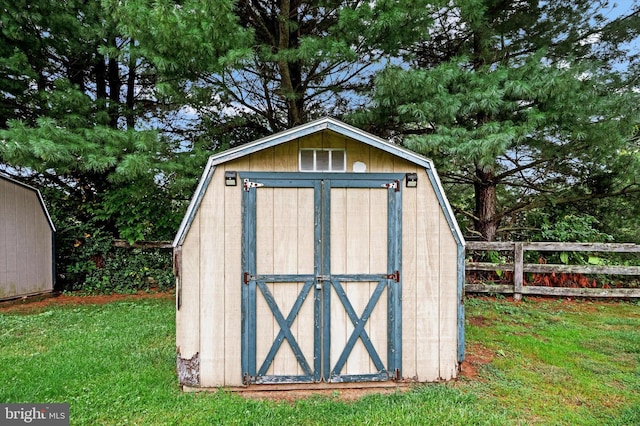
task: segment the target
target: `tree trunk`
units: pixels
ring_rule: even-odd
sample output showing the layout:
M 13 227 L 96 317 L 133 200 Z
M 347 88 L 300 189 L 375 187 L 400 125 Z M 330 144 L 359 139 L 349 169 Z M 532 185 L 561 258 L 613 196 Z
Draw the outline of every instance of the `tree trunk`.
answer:
M 478 167 L 476 170 L 476 181 L 474 185 L 475 195 L 475 216 L 474 225 L 475 229 L 482 237 L 486 241 L 494 241 L 499 224 L 499 220 L 496 216 L 496 209 L 497 201 L 495 176 L 493 170 L 488 170 Z
M 97 53 L 96 57 L 94 69 L 96 85 L 96 97 L 100 100 L 105 100 L 107 97 L 106 69 L 106 68 L 104 55 L 98 54 Z
M 302 124 L 303 106 L 303 97 L 300 93 L 301 71 L 297 63 L 290 63 L 288 60 L 282 59 L 277 62 L 281 76 L 281 91 L 287 105 L 288 119 L 288 126 L 291 127 Z M 278 51 L 298 47 L 298 37 L 294 31 L 292 34 L 289 22 L 292 17 L 297 17 L 297 5 L 292 5 L 289 0 L 281 0 L 280 9 L 281 14 L 278 18 Z
M 109 87 L 109 98 L 110 102 L 109 106 L 110 120 L 109 126 L 114 129 L 118 128 L 118 121 L 120 114 L 120 99 L 121 79 L 118 60 L 112 57 L 109 57 L 107 68 Z M 116 39 L 112 39 L 109 43 L 113 46 L 116 46 Z
M 136 60 L 132 53 L 129 53 L 129 58 L 127 82 L 126 105 L 126 111 L 125 113 L 126 117 L 127 129 L 133 130 L 135 125 L 135 93 L 136 71 Z M 133 51 L 134 45 L 133 40 L 131 40 L 130 45 Z

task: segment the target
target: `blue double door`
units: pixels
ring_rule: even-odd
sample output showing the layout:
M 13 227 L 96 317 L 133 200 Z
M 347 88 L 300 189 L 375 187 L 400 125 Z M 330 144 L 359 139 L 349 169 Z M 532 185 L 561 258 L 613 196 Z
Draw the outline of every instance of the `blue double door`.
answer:
M 274 173 L 240 172 L 242 196 L 242 298 L 242 368 L 245 383 L 283 383 L 377 381 L 391 380 L 401 377 L 402 341 L 401 271 L 403 174 L 391 173 L 364 174 L 340 173 Z

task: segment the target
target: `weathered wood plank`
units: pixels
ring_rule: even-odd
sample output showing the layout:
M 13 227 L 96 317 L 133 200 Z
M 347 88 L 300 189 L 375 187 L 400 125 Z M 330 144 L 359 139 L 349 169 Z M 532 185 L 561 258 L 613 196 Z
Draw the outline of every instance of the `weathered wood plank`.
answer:
M 200 216 L 200 314 L 201 318 L 200 341 L 200 378 L 202 387 L 221 386 L 225 384 L 225 373 L 223 368 L 225 361 L 225 340 L 224 329 L 225 313 L 224 309 L 225 289 L 224 281 L 225 243 L 222 237 L 225 231 L 224 220 L 224 168 L 220 167 L 216 169 L 210 185 L 204 196 L 199 212 Z
M 523 294 L 534 295 L 544 295 L 568 297 L 598 297 L 615 298 L 640 297 L 640 289 L 622 288 L 613 288 L 609 289 L 597 288 L 574 288 L 556 287 L 534 286 L 525 286 L 523 289 Z
M 429 180 L 425 171 L 421 169 L 418 173 L 418 181 L 426 183 L 410 190 L 417 191 L 417 232 L 416 236 L 417 270 L 416 310 L 411 321 L 416 322 L 416 344 L 415 351 L 417 380 L 422 382 L 439 380 L 440 374 L 440 286 L 440 236 L 441 228 L 440 221 L 443 217 L 437 210 L 438 200 L 432 186 L 426 184 Z
M 515 300 L 521 300 L 521 292 L 523 284 L 523 254 L 524 252 L 522 243 L 515 243 L 514 252 L 514 284 Z
M 274 256 L 274 274 L 290 274 L 296 272 L 298 261 L 298 234 L 297 230 L 298 218 L 297 194 L 298 188 L 276 188 L 274 192 L 274 203 L 277 213 L 274 217 L 274 244 L 273 248 Z M 293 376 L 298 374 L 298 363 L 289 343 L 285 341 L 281 346 L 274 360 L 274 371 L 276 375 Z M 273 295 L 284 318 L 286 318 L 297 298 L 298 284 L 281 283 L 273 285 Z M 293 335 L 297 342 L 301 340 L 296 331 L 298 327 L 290 327 Z M 280 326 L 274 323 L 274 331 L 276 335 L 280 332 Z M 274 341 L 276 336 L 272 336 Z
M 302 137 L 298 140 L 299 148 L 323 148 L 323 139 L 324 132 L 319 132 L 317 133 L 313 133 Z M 298 170 L 297 166 L 295 170 Z
M 369 273 L 387 273 L 387 251 L 388 241 L 387 235 L 388 225 L 388 198 L 386 189 L 381 188 L 379 189 L 370 189 L 370 222 L 371 220 L 369 243 L 371 248 L 369 255 Z M 375 308 L 367 324 L 366 329 L 373 345 L 381 359 L 386 360 L 387 349 L 388 305 L 388 293 L 385 289 L 381 295 Z M 378 282 L 373 282 L 369 284 L 369 295 L 373 294 Z M 368 372 L 372 373 L 377 371 L 372 360 L 370 358 Z
M 180 297 L 181 305 L 176 312 L 176 342 L 178 355 L 185 359 L 190 359 L 200 352 L 200 231 L 200 214 L 196 213 L 191 226 L 182 246 L 182 252 L 177 261 L 182 263 L 176 266 L 179 276 L 180 293 L 176 297 Z
M 36 234 L 40 240 L 36 250 L 36 255 L 39 260 L 39 266 L 35 268 L 37 280 L 40 286 L 37 288 L 46 291 L 52 291 L 54 282 L 54 269 L 52 264 L 53 260 L 53 238 L 49 220 L 45 215 L 40 213 L 42 210 L 38 198 L 36 197 L 37 204 L 36 223 Z
M 256 265 L 258 275 L 270 275 L 274 273 L 274 215 L 278 208 L 274 204 L 274 188 L 261 188 L 257 191 L 256 224 Z M 256 306 L 256 316 L 258 320 L 256 326 L 256 369 L 259 369 L 266 357 L 277 334 L 278 324 L 261 292 L 257 289 Z M 274 374 L 273 363 L 267 371 L 268 376 Z M 272 294 L 274 290 L 273 284 L 267 284 Z
M 370 164 L 367 171 L 376 172 L 394 172 L 394 157 L 391 155 L 381 150 L 371 147 L 369 155 L 370 159 Z
M 402 373 L 404 378 L 417 376 L 416 353 L 417 342 L 416 338 L 417 318 L 417 289 L 418 265 L 424 263 L 424 258 L 418 259 L 417 249 L 418 229 L 418 221 L 422 222 L 424 228 L 424 217 L 417 212 L 417 188 L 409 190 L 405 189 L 403 193 L 402 242 L 402 340 Z M 395 171 L 412 172 L 417 172 L 415 165 L 411 168 L 403 167 L 407 165 L 402 163 L 403 168 L 399 170 L 397 163 Z
M 297 255 L 298 259 L 297 268 L 297 274 L 314 274 L 314 190 L 311 188 L 299 188 L 297 191 L 297 206 L 298 210 L 297 217 L 297 228 L 298 232 L 297 247 Z M 297 335 L 300 336 L 298 343 L 302 352 L 305 356 L 309 365 L 314 366 L 314 289 L 311 292 L 302 306 L 296 322 L 297 326 Z M 297 289 L 298 295 L 302 291 L 304 284 L 299 282 Z M 298 365 L 298 374 L 300 375 L 304 373 L 303 369 Z
M 449 225 L 441 210 L 436 209 L 440 216 L 440 236 L 439 251 L 437 255 L 440 260 L 440 304 L 439 308 L 440 316 L 440 379 L 450 380 L 456 377 L 458 368 L 457 355 L 457 345 L 458 331 L 457 322 L 458 316 L 457 275 L 457 245 L 452 234 L 449 230 Z
M 268 148 L 261 151 L 256 152 L 250 155 L 250 171 L 270 171 L 274 170 L 274 160 L 275 152 L 274 148 Z
M 242 298 L 241 279 L 242 274 L 241 255 L 242 227 L 241 202 L 242 192 L 241 186 L 236 187 L 225 187 L 225 196 L 224 219 L 225 226 L 224 233 L 225 248 L 224 279 L 225 284 L 224 293 L 224 334 L 226 341 L 224 347 L 225 365 L 224 369 L 225 379 L 225 385 L 242 385 L 241 352 L 241 329 L 242 319 L 241 302 Z M 237 161 L 227 166 L 236 170 L 245 170 L 250 166 L 245 162 Z
M 482 284 L 465 284 L 465 292 L 470 293 L 501 293 L 514 294 L 514 285 L 504 285 Z
M 598 288 L 580 288 L 558 287 L 534 286 L 523 286 L 522 294 L 531 295 L 566 297 L 591 297 L 614 298 L 635 298 L 640 297 L 640 289 L 620 288 L 612 288 L 608 289 Z M 468 293 L 483 293 L 510 294 L 514 294 L 514 285 L 508 285 L 470 284 L 466 284 L 464 290 Z
M 353 164 L 356 162 L 363 162 L 367 167 L 367 172 L 371 172 L 370 156 L 370 152 L 369 148 L 364 146 L 360 143 L 349 139 L 347 139 L 345 146 L 347 153 L 347 163 L 346 165 L 347 171 L 352 172 L 353 170 Z
M 640 253 L 640 245 L 625 243 L 583 243 L 561 242 L 529 242 L 524 244 L 524 249 L 527 251 L 560 251 L 603 252 L 636 253 Z
M 619 275 L 627 275 L 631 276 L 640 275 L 640 267 L 636 266 L 621 266 L 599 265 L 571 265 L 549 264 L 525 264 L 521 267 L 523 272 L 542 273 L 571 273 L 594 274 Z M 481 262 L 468 262 L 466 265 L 466 271 L 514 271 L 515 266 L 511 263 L 501 264 L 496 264 Z
M 30 268 L 29 264 L 29 260 L 27 245 L 22 243 L 22 239 L 26 234 L 27 224 L 26 217 L 24 213 L 26 201 L 26 191 L 23 187 L 15 186 L 15 204 L 14 211 L 15 229 L 10 230 L 11 240 L 16 241 L 10 247 L 14 248 L 16 255 L 15 272 L 17 291 L 18 293 L 29 292 L 29 286 L 27 286 L 27 269 Z
M 115 239 L 113 242 L 113 247 L 122 248 L 131 248 L 154 249 L 156 248 L 161 249 L 168 249 L 172 248 L 172 241 L 138 241 L 131 244 L 128 241 L 120 239 Z
M 331 201 L 330 208 L 330 254 L 331 274 L 343 274 L 347 273 L 347 237 L 346 231 L 347 223 L 347 188 L 336 188 L 331 190 L 330 197 Z M 330 301 L 331 307 L 330 320 L 330 360 L 324 360 L 324 362 L 330 362 L 332 368 L 339 358 L 347 340 L 347 325 L 350 321 L 334 289 L 330 289 L 331 294 Z
M 346 220 L 347 274 L 365 274 L 370 273 L 370 250 L 379 249 L 371 246 L 370 238 L 372 232 L 379 232 L 372 230 L 370 221 L 373 215 L 378 213 L 371 210 L 370 199 L 370 189 L 358 188 L 348 188 L 347 193 Z M 349 374 L 364 374 L 369 373 L 369 354 L 359 338 L 347 360 L 344 373 Z M 359 282 L 347 283 L 343 284 L 348 298 L 358 316 L 362 314 L 370 297 L 370 284 Z M 348 341 L 353 331 L 354 327 L 350 319 L 347 319 L 346 336 Z M 370 322 L 364 328 L 369 333 Z M 386 270 L 386 261 L 381 267 Z
M 14 227 L 13 223 L 9 221 L 9 210 L 13 205 L 11 198 L 9 197 L 8 190 L 10 182 L 0 179 L 0 299 L 7 297 L 13 297 L 15 294 L 9 291 L 9 281 L 8 276 L 9 264 L 8 253 L 14 251 L 10 249 L 13 242 L 10 242 L 8 235 L 8 231 Z
M 333 132 L 325 131 L 320 134 L 322 143 L 315 147 L 330 148 L 345 148 L 347 139 L 345 136 Z
M 298 162 L 298 142 L 296 140 L 274 147 L 274 169 L 283 172 L 297 172 L 299 167 Z
M 514 272 L 514 264 L 512 263 L 499 264 L 484 262 L 467 262 L 464 268 L 468 271 L 507 271 Z
M 640 275 L 640 266 L 620 266 L 598 265 L 571 265 L 549 264 L 524 264 L 523 268 L 524 272 L 545 273 L 570 273 L 593 274 L 622 275 Z
M 629 243 L 583 243 L 561 242 L 524 242 L 523 247 L 525 251 L 564 251 L 609 252 L 632 253 L 640 252 L 640 245 Z M 485 250 L 508 251 L 513 250 L 515 242 L 495 242 L 473 241 L 466 241 L 466 248 L 469 250 Z
M 45 241 L 50 239 L 49 235 L 38 234 L 36 213 L 41 211 L 38 198 L 35 192 L 25 190 L 25 195 L 23 209 L 21 213 L 24 217 L 26 227 L 21 235 L 21 239 L 20 244 L 24 245 L 26 249 L 26 257 L 25 262 L 26 264 L 23 287 L 23 292 L 34 292 L 46 290 L 43 287 L 42 277 L 38 274 L 43 261 L 49 260 L 49 264 L 51 258 L 50 253 L 46 260 L 38 256 L 38 248 L 43 240 Z
M 511 242 L 495 242 L 473 241 L 466 241 L 466 250 L 486 250 L 507 251 L 513 250 L 515 243 Z
M 274 269 L 274 216 L 278 209 L 274 204 L 274 188 L 261 188 L 257 190 L 256 225 L 256 266 L 258 274 L 273 274 Z M 278 324 L 261 292 L 257 289 L 256 304 L 256 316 L 258 320 L 256 324 L 256 369 L 259 369 L 268 353 L 278 331 Z M 275 148 L 269 148 L 251 155 L 251 171 L 272 171 L 275 167 Z M 268 376 L 274 373 L 273 363 L 267 372 Z M 275 287 L 268 283 L 269 290 L 273 293 Z

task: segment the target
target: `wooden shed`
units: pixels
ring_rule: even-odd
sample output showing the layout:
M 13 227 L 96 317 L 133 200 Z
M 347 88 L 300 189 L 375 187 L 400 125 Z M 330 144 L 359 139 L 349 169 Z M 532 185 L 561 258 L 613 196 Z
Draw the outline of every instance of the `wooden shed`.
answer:
M 54 290 L 54 235 L 55 229 L 39 191 L 32 187 L 0 174 L 0 300 L 4 300 L 50 292 Z
M 310 389 L 322 383 L 405 381 L 435 381 L 455 378 L 464 355 L 464 241 L 431 160 L 331 118 L 324 118 L 211 156 L 173 243 L 177 290 L 177 358 L 179 382 L 185 390 L 305 382 Z

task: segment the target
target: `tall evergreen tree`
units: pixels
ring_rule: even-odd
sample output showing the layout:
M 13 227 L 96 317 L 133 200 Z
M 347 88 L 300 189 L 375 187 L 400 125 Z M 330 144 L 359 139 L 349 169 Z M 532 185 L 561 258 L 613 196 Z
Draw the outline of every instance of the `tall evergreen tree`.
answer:
M 639 169 L 637 142 L 633 142 L 634 127 L 639 123 L 637 81 L 625 71 L 637 66 L 638 56 L 628 51 L 630 42 L 637 41 L 640 28 L 639 6 L 635 1 L 629 10 L 619 11 L 606 2 L 578 1 L 539 2 L 535 1 L 458 0 L 450 2 L 435 15 L 436 24 L 430 38 L 414 46 L 408 57 L 411 66 L 389 67 L 376 80 L 375 107 L 364 117 L 393 136 L 401 138 L 406 145 L 433 158 L 449 183 L 463 189 L 455 192 L 467 196 L 456 201 L 458 212 L 470 220 L 469 231 L 486 240 L 495 240 L 503 232 L 521 226 L 526 213 L 536 209 L 564 204 L 583 205 L 589 200 L 640 192 L 640 183 L 634 177 Z
M 196 110 L 211 138 L 224 141 L 224 136 L 233 134 L 235 142 L 242 142 L 296 125 L 326 114 L 338 116 L 363 103 L 362 90 L 367 87 L 376 68 L 398 56 L 399 52 L 421 39 L 431 24 L 431 9 L 425 0 L 409 2 L 387 0 L 373 2 L 357 0 L 241 0 L 237 1 L 221 0 L 150 1 L 130 0 L 118 8 L 123 29 L 140 43 L 139 47 L 164 73 L 167 91 L 174 95 L 184 93 L 183 102 Z M 233 47 L 229 37 L 235 37 Z
M 99 3 L 72 0 L 67 2 L 27 1 L 4 2 L 0 12 L 0 136 L 0 163 L 4 164 L 4 171 L 35 182 L 41 186 L 57 188 L 66 201 L 67 216 L 77 222 L 102 228 L 115 237 L 138 239 L 151 236 L 168 238 L 174 230 L 177 215 L 169 197 L 152 196 L 153 192 L 165 191 L 170 170 L 166 161 L 175 151 L 174 141 L 159 137 L 157 129 L 163 106 L 154 92 L 155 70 L 142 58 L 130 55 L 124 48 L 135 41 L 118 34 L 114 21 Z

